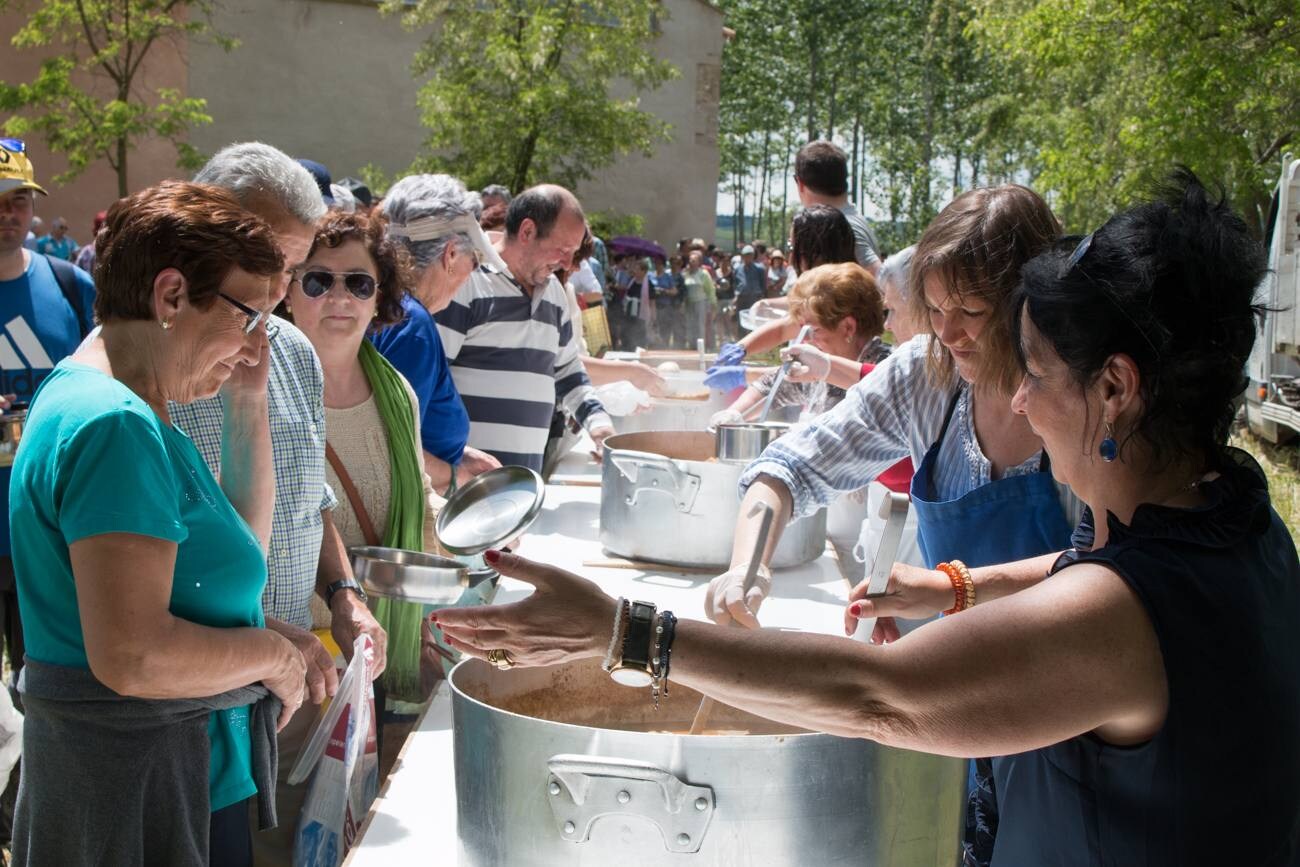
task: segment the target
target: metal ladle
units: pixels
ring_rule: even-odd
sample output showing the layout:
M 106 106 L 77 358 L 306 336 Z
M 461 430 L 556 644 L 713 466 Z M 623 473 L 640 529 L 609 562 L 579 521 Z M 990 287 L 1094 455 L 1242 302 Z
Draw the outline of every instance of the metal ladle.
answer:
M 779 369 L 768 394 L 763 404 L 763 409 L 757 420 L 760 424 L 766 422 L 776 395 L 793 363 L 793 358 L 784 362 Z M 792 347 L 797 346 L 804 342 L 812 329 L 812 325 L 804 324 L 795 338 L 789 345 Z
M 757 580 L 762 555 L 766 546 L 774 516 L 773 510 L 768 504 L 759 502 L 755 505 L 748 514 L 749 518 L 761 513 L 760 523 L 753 551 L 748 566 L 742 592 L 742 602 Z M 703 732 L 713 711 L 716 701 L 706 695 L 702 700 L 688 732 L 694 736 Z M 742 628 L 734 618 L 730 622 L 730 626 Z

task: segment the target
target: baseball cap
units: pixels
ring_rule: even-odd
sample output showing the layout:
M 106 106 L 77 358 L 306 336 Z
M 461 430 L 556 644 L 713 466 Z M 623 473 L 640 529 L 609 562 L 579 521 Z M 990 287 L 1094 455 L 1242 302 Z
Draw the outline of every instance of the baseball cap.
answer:
M 752 245 L 745 245 L 741 251 L 742 255 L 755 255 L 755 250 Z
M 30 189 L 45 195 L 46 191 L 35 182 L 34 170 L 26 154 L 25 143 L 19 139 L 7 138 L 0 138 L 0 195 L 19 189 Z
M 305 168 L 312 176 L 320 190 L 324 203 L 328 206 L 333 206 L 335 201 L 330 188 L 332 182 L 330 172 L 324 165 L 314 160 L 300 158 L 296 161 Z

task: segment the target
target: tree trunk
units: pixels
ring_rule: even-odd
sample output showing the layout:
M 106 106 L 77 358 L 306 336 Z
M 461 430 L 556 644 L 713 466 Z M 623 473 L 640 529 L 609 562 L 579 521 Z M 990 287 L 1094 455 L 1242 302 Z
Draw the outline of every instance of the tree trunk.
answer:
M 759 195 L 755 211 L 757 221 L 756 228 L 756 235 L 761 238 L 765 237 L 762 232 L 764 225 L 764 217 L 767 211 L 766 204 L 769 192 L 768 188 L 770 173 L 770 145 L 771 133 L 770 129 L 764 131 L 764 139 L 762 155 L 761 176 L 759 187 Z
M 814 36 L 809 38 L 808 50 L 809 56 L 809 73 L 807 111 L 807 129 L 808 141 L 813 141 L 818 139 L 816 123 L 816 103 L 818 76 L 819 50 L 818 40 Z
M 744 211 L 743 204 L 743 189 L 740 172 L 733 172 L 733 248 L 739 249 L 742 233 Z
M 736 174 L 736 247 L 745 247 L 745 238 L 749 238 L 749 234 L 745 227 L 745 173 L 737 169 Z
M 852 139 L 852 151 L 849 165 L 850 175 L 849 181 L 850 185 L 849 194 L 851 202 L 858 206 L 859 174 L 858 170 L 859 160 L 860 117 L 855 111 Z
M 961 171 L 962 155 L 960 146 L 958 146 L 954 154 L 953 180 L 952 183 L 954 196 L 961 188 Z
M 527 180 L 540 132 L 535 126 L 522 143 L 516 159 L 510 186 L 511 190 L 521 191 L 528 186 Z
M 829 97 L 828 125 L 826 133 L 826 139 L 829 140 L 833 139 L 836 116 L 836 101 L 838 81 L 838 75 L 832 75 Z
M 116 161 L 116 170 L 118 185 L 118 197 L 123 198 L 129 194 L 128 175 L 128 142 L 126 136 L 118 136 L 116 143 L 117 156 Z
M 786 146 L 786 153 L 784 167 L 784 171 L 781 177 L 782 181 L 781 214 L 780 218 L 783 226 L 787 220 L 788 207 L 788 195 L 789 179 L 792 169 L 791 165 L 793 157 L 793 137 L 787 137 Z

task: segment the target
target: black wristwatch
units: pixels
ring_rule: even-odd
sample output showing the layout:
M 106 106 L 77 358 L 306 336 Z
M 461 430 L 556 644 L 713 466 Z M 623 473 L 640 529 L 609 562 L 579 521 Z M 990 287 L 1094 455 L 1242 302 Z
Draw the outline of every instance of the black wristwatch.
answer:
M 360 601 L 364 603 L 368 600 L 366 594 L 361 586 L 355 579 L 347 578 L 332 583 L 327 586 L 325 592 L 325 600 L 327 607 L 331 607 L 334 596 L 340 591 L 349 590 L 355 593 Z
M 621 659 L 610 672 L 612 679 L 625 686 L 638 687 L 649 686 L 654 681 L 650 647 L 656 611 L 656 606 L 649 602 L 633 601 L 630 606 L 628 625 L 623 641 Z

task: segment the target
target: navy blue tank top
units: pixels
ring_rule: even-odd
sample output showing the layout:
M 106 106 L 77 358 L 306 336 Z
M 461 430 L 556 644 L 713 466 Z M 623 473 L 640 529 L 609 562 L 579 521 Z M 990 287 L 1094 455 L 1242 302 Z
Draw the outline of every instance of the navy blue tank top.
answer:
M 1200 486 L 1209 504 L 1193 510 L 1142 505 L 1128 527 L 1108 515 L 1109 542 L 1091 552 L 1091 514 L 1075 536 L 1080 547 L 1059 560 L 1049 580 L 1068 580 L 1068 567 L 1077 562 L 1100 562 L 1118 573 L 1140 598 L 1158 637 L 1169 688 L 1169 708 L 1164 726 L 1151 741 L 1132 747 L 1115 747 L 1087 734 L 1043 749 L 996 759 L 994 773 L 1000 817 L 992 859 L 994 867 L 1037 865 L 1179 865 L 1300 865 L 1300 563 L 1286 527 L 1271 506 L 1262 471 L 1244 451 L 1228 450 L 1221 476 Z

